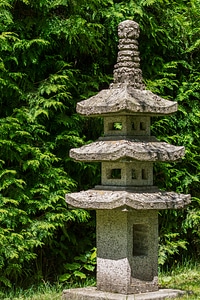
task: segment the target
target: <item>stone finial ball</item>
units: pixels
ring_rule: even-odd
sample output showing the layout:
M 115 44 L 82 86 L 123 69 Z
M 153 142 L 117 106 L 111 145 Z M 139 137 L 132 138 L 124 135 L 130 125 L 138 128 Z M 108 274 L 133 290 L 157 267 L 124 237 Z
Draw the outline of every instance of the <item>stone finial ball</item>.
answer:
M 118 24 L 118 34 L 119 38 L 123 38 L 138 39 L 140 31 L 139 26 L 139 24 L 134 21 L 130 20 L 126 20 Z

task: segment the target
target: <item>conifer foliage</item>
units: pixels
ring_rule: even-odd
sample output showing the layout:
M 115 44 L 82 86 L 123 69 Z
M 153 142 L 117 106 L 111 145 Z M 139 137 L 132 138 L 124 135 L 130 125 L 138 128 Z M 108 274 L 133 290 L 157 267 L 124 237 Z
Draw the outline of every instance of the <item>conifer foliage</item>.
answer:
M 15 281 L 19 284 L 31 275 L 33 280 L 53 280 L 64 271 L 64 267 L 73 262 L 73 257 L 88 251 L 94 247 L 94 216 L 83 210 L 69 209 L 64 200 L 65 193 L 91 187 L 99 182 L 99 165 L 75 163 L 69 159 L 69 148 L 78 147 L 91 140 L 95 140 L 102 133 L 102 121 L 83 118 L 75 113 L 76 102 L 86 98 L 108 86 L 112 79 L 112 72 L 117 53 L 117 24 L 126 19 L 133 19 L 140 24 L 141 31 L 140 40 L 141 66 L 147 88 L 165 98 L 178 101 L 179 111 L 175 116 L 155 119 L 152 128 L 153 133 L 161 139 L 176 145 L 185 145 L 187 154 L 181 163 L 155 166 L 155 180 L 160 188 L 193 194 L 193 203 L 186 211 L 161 213 L 161 263 L 166 262 L 170 255 L 176 255 L 180 250 L 196 246 L 196 255 L 200 249 L 199 214 L 200 197 L 199 192 L 200 188 L 199 179 L 200 169 L 199 156 L 200 76 L 199 50 L 200 44 L 200 0 L 190 0 L 173 1 L 163 0 L 139 0 L 133 1 L 103 0 L 1 0 L 0 7 L 0 187 L 0 285 L 11 286 Z

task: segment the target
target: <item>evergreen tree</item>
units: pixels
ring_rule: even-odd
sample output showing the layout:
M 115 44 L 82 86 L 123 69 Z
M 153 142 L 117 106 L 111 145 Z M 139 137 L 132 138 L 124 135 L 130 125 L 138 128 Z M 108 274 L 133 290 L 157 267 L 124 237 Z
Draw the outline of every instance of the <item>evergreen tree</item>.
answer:
M 91 187 L 99 182 L 99 165 L 75 163 L 70 159 L 68 153 L 70 148 L 78 147 L 100 136 L 102 132 L 102 119 L 87 119 L 77 115 L 75 109 L 77 101 L 88 98 L 103 88 L 107 88 L 112 79 L 112 73 L 117 54 L 117 24 L 126 19 L 133 19 L 140 24 L 141 31 L 140 40 L 141 64 L 143 75 L 147 88 L 165 98 L 178 101 L 180 111 L 174 116 L 155 119 L 152 128 L 152 133 L 161 140 L 186 147 L 186 154 L 181 163 L 155 165 L 155 182 L 160 188 L 191 194 L 193 198 L 192 204 L 186 211 L 170 211 L 162 213 L 160 222 L 161 232 L 160 263 L 166 262 L 170 254 L 176 254 L 187 247 L 199 251 L 199 206 L 200 202 L 199 187 L 199 100 L 200 82 L 199 78 L 200 12 L 200 0 L 169 1 L 165 0 L 138 0 L 134 1 L 100 0 L 2 0 L 0 4 L 0 81 L 1 85 L 0 104 L 0 219 L 1 244 L 0 251 L 0 281 L 2 285 L 11 285 L 14 281 L 19 283 L 31 275 L 38 279 L 53 279 L 64 272 L 64 263 L 73 262 L 74 256 L 92 248 L 94 244 L 94 216 L 87 211 L 68 208 L 64 200 L 65 193 Z

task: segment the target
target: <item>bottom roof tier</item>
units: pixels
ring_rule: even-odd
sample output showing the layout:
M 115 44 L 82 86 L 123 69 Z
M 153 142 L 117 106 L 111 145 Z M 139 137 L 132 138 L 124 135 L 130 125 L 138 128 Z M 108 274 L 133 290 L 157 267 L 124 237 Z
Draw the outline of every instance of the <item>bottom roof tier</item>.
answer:
M 124 209 L 129 208 L 139 210 L 145 210 L 152 209 L 156 210 L 169 209 L 180 209 L 182 208 L 190 203 L 190 194 L 180 194 L 173 192 L 169 192 L 161 191 L 155 188 L 148 189 L 138 190 L 134 188 L 127 188 L 116 190 L 116 188 L 110 190 L 111 186 L 107 188 L 99 186 L 97 188 L 79 192 L 75 193 L 66 194 L 66 201 L 71 207 L 87 209 L 93 210 L 102 209 L 114 209 L 119 208 Z

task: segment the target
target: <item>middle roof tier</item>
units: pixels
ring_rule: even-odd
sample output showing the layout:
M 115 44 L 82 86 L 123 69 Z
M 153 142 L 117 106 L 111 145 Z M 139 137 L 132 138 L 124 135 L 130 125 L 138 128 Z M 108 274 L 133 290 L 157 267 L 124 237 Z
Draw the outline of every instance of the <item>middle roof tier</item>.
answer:
M 70 157 L 78 161 L 99 162 L 110 161 L 121 161 L 125 160 L 132 161 L 147 161 L 154 162 L 158 161 L 162 162 L 167 161 L 176 161 L 180 159 L 184 154 L 184 146 L 176 146 L 163 142 L 158 141 L 156 138 L 151 136 L 152 137 L 143 137 L 139 138 L 131 137 L 109 137 L 109 141 L 106 137 L 99 138 L 97 141 L 79 148 L 74 148 L 70 150 Z

